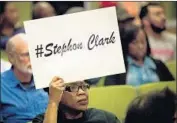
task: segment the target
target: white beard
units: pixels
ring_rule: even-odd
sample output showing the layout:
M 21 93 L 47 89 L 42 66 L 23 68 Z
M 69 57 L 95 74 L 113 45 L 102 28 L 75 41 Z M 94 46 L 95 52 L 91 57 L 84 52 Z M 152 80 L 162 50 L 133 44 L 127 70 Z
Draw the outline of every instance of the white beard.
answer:
M 18 65 L 18 68 L 21 72 L 29 74 L 32 74 L 32 69 L 27 67 L 27 65 Z
M 32 69 L 26 68 L 24 69 L 23 70 L 24 73 L 32 74 Z

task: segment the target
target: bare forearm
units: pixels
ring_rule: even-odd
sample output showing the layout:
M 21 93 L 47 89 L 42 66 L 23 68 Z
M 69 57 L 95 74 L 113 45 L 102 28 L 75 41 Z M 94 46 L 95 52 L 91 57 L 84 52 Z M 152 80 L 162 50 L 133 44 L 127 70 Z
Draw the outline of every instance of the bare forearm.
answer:
M 57 103 L 53 101 L 49 101 L 49 102 L 45 115 L 44 122 L 42 123 L 57 123 L 58 108 L 58 103 Z
M 55 76 L 52 80 L 49 87 L 49 103 L 45 114 L 44 121 L 43 123 L 57 123 L 58 111 L 58 107 L 61 100 L 62 95 L 65 88 L 65 85 L 63 79 L 60 78 Z

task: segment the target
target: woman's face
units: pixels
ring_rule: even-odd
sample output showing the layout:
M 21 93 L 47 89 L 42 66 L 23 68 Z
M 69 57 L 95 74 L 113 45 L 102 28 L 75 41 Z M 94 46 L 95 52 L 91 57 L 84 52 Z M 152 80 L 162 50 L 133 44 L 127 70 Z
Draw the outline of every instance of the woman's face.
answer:
M 147 50 L 147 44 L 145 34 L 143 30 L 139 30 L 139 32 L 137 34 L 136 38 L 130 43 L 128 47 L 129 53 L 129 55 L 133 57 L 134 58 L 139 59 L 143 59 L 146 54 Z

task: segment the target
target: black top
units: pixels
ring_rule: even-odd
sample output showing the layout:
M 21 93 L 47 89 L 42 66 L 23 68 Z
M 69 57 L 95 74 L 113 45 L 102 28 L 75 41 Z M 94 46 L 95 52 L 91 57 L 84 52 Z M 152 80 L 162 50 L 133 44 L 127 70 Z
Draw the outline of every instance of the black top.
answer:
M 168 69 L 165 65 L 164 63 L 159 60 L 156 60 L 152 58 L 152 59 L 154 62 L 156 66 L 156 70 L 155 71 L 157 74 L 161 82 L 162 81 L 173 81 L 174 79 L 174 78 Z M 107 76 L 105 80 L 105 85 L 125 85 L 126 83 L 126 79 L 127 73 L 122 73 L 124 74 L 118 74 Z
M 58 118 L 58 123 L 120 123 L 119 119 L 114 115 L 111 113 L 106 111 L 100 110 L 94 108 L 90 108 L 84 112 L 82 113 L 84 113 L 83 117 L 82 117 L 78 119 L 70 120 L 72 119 L 66 119 L 62 113 L 62 112 L 59 113 Z M 33 123 L 43 123 L 44 118 L 44 114 L 40 114 L 42 115 L 38 115 L 35 119 L 34 117 Z

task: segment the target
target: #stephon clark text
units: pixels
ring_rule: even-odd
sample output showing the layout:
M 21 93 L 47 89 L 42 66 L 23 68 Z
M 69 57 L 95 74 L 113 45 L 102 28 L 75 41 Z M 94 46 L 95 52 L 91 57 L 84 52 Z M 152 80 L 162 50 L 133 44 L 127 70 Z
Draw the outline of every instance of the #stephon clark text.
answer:
M 37 58 L 41 57 L 45 56 L 43 57 L 48 57 L 52 55 L 59 54 L 60 54 L 62 57 L 64 53 L 67 52 L 75 50 L 81 50 L 85 47 L 83 47 L 83 42 L 78 43 L 74 43 L 73 44 L 72 39 L 71 37 L 68 43 L 64 43 L 63 45 L 53 44 L 55 43 L 49 43 L 45 46 L 44 47 L 41 43 L 41 45 L 37 45 L 37 48 L 34 50 L 36 50 L 36 54 Z M 88 51 L 89 50 L 93 50 L 93 49 L 98 47 L 101 46 L 115 43 L 116 39 L 115 41 L 114 30 L 109 37 L 101 37 L 98 35 L 92 34 L 89 38 L 87 44 Z

